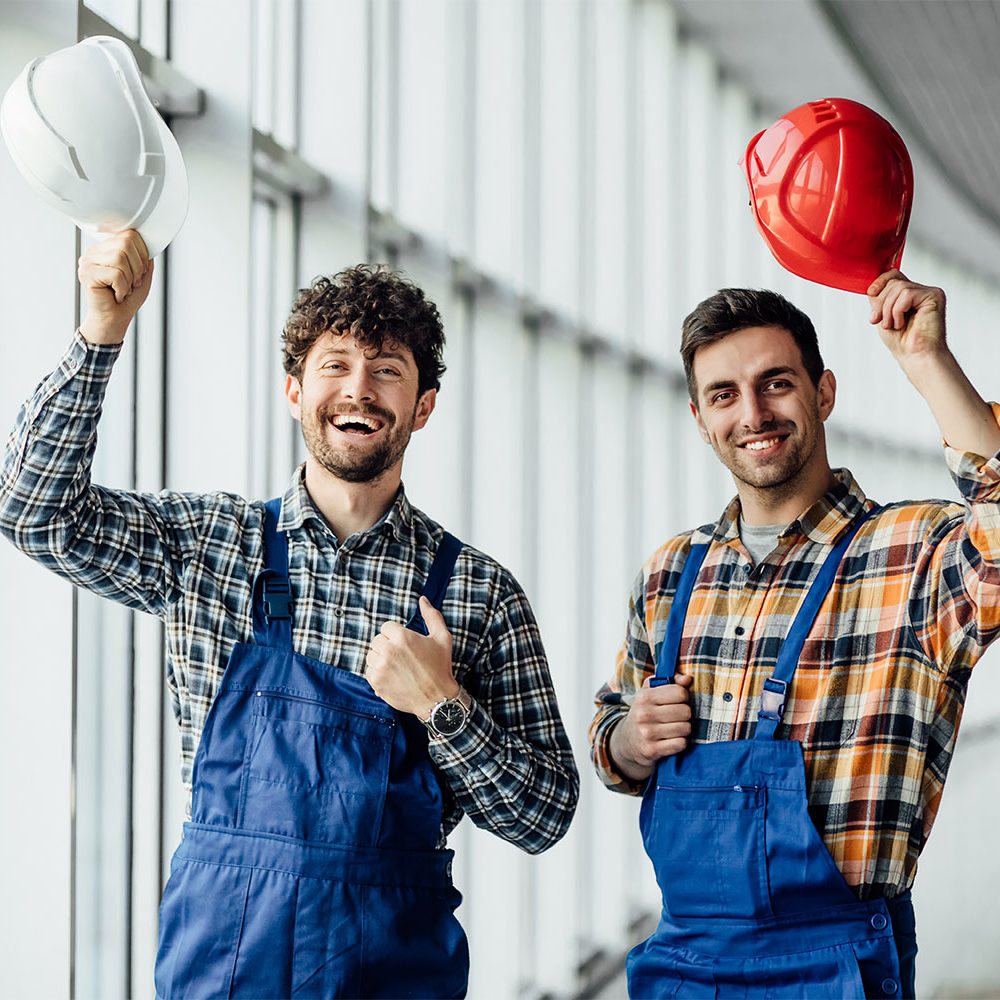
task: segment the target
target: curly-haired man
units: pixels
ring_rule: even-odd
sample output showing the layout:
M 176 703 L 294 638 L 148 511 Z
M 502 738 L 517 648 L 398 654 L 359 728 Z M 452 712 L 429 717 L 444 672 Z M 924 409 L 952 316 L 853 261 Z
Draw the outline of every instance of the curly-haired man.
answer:
M 183 779 L 191 794 L 191 813 L 164 892 L 155 980 L 158 997 L 464 997 L 469 963 L 445 839 L 466 812 L 476 824 L 535 854 L 561 838 L 576 808 L 578 779 L 531 608 L 512 575 L 486 555 L 462 544 L 407 501 L 401 482 L 402 459 L 412 432 L 427 424 L 439 389 L 444 337 L 437 309 L 418 288 L 390 270 L 361 264 L 300 291 L 284 331 L 285 395 L 306 442 L 307 458 L 280 500 L 253 502 L 227 494 L 138 494 L 92 486 L 90 468 L 103 395 L 127 328 L 148 294 L 154 268 L 137 233 L 126 233 L 90 247 L 79 264 L 88 313 L 63 361 L 23 408 L 4 459 L 0 528 L 23 551 L 79 586 L 162 617 L 167 627 L 170 683 L 181 733 Z

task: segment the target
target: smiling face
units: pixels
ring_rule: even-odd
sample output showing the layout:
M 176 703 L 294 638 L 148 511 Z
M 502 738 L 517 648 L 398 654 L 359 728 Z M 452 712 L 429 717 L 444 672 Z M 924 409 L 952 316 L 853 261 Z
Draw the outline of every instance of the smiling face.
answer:
M 398 478 L 404 453 L 412 432 L 423 427 L 434 407 L 437 392 L 432 388 L 419 395 L 419 374 L 410 349 L 388 341 L 380 351 L 362 348 L 352 336 L 334 331 L 319 337 L 304 360 L 301 381 L 288 374 L 285 390 L 292 416 L 300 422 L 310 459 L 335 478 L 354 483 L 368 483 L 391 471 Z
M 690 405 L 702 435 L 737 480 L 737 484 L 784 500 L 815 492 L 813 485 L 830 480 L 822 425 L 834 407 L 836 384 L 832 372 L 824 371 L 816 386 L 805 369 L 800 351 L 790 333 L 781 327 L 769 326 L 742 329 L 697 349 L 693 363 L 697 402 Z

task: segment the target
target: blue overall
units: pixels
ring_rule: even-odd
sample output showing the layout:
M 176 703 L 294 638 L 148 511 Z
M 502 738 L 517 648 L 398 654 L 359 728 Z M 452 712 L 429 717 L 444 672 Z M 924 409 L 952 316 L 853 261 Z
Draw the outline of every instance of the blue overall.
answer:
M 377 697 L 364 677 L 293 652 L 286 538 L 277 529 L 280 500 L 267 503 L 265 521 L 265 568 L 255 582 L 253 594 L 254 643 L 236 643 L 202 734 L 193 769 L 192 816 L 173 859 L 162 902 L 155 986 L 160 998 L 270 997 L 464 997 L 468 978 L 468 942 L 453 912 L 462 898 L 451 882 L 451 851 L 436 849 L 442 815 L 442 793 L 428 754 L 426 730 L 416 717 L 398 713 Z M 440 608 L 461 544 L 445 534 L 422 593 Z M 427 634 L 418 610 L 406 626 Z
M 645 849 L 652 861 L 664 904 L 656 932 L 632 950 L 626 963 L 631 998 L 850 998 L 911 996 L 915 942 L 909 893 L 890 902 L 882 897 L 861 902 L 848 886 L 809 816 L 802 743 L 774 739 L 802 647 L 836 574 L 844 552 L 867 515 L 860 516 L 827 557 L 782 645 L 773 675 L 765 681 L 754 739 L 697 744 L 683 753 L 660 760 L 647 786 L 639 818 Z M 692 545 L 678 584 L 652 685 L 671 683 L 677 667 L 682 631 L 690 597 L 708 546 Z M 908 963 L 902 978 L 893 921 Z

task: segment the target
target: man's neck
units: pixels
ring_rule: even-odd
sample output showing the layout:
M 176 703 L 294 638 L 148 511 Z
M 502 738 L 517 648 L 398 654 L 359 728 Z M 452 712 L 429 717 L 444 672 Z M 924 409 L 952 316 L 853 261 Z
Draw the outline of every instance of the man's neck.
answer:
M 804 513 L 836 485 L 837 480 L 829 466 L 824 464 L 815 470 L 805 470 L 793 480 L 776 487 L 760 488 L 738 481 L 736 485 L 740 499 L 743 522 L 751 526 L 762 525 L 789 524 Z
M 392 504 L 401 483 L 401 463 L 386 471 L 374 481 L 360 483 L 350 482 L 335 477 L 313 460 L 311 456 L 306 460 L 305 479 L 306 488 L 312 501 L 341 543 L 352 534 L 368 529 L 378 522 Z

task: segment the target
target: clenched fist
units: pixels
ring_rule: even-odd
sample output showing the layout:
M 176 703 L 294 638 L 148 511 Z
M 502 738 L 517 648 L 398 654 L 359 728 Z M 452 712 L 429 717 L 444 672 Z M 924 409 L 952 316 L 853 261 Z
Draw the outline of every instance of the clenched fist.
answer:
M 87 311 L 80 330 L 85 339 L 91 344 L 116 344 L 122 341 L 129 325 L 148 295 L 152 281 L 153 265 L 141 236 L 134 229 L 106 238 L 88 247 L 78 262 L 78 278 L 85 297 Z
M 659 759 L 679 753 L 686 749 L 692 729 L 691 723 L 692 713 L 689 702 L 689 689 L 694 679 L 689 675 L 675 674 L 674 683 L 650 687 L 648 677 L 637 693 L 627 714 L 612 730 L 610 748 L 616 769 L 624 776 L 634 781 L 642 781 L 652 773 L 653 767 Z

